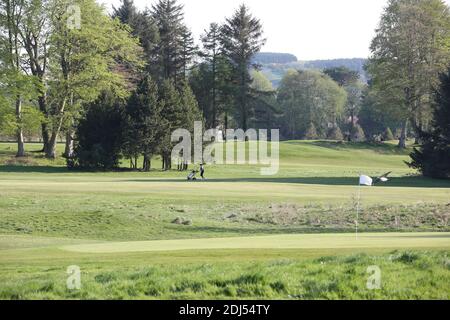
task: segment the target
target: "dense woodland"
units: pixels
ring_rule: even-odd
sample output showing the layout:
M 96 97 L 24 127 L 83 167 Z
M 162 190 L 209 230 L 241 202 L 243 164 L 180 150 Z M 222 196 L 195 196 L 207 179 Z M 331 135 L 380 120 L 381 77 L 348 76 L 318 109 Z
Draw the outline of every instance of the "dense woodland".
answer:
M 66 145 L 65 156 L 70 167 L 111 169 L 117 167 L 121 158 L 129 159 L 131 169 L 151 170 L 153 156 L 162 156 L 164 170 L 172 169 L 170 133 L 179 128 L 193 129 L 194 121 L 203 121 L 205 128 L 231 128 L 279 128 L 283 139 L 321 139 L 376 142 L 398 139 L 400 148 L 406 148 L 407 138 L 413 138 L 419 146 L 413 157 L 412 165 L 428 176 L 448 177 L 449 169 L 430 170 L 430 161 L 450 163 L 449 105 L 448 80 L 445 75 L 450 65 L 450 8 L 441 0 L 390 0 L 382 16 L 371 46 L 371 55 L 368 60 L 355 59 L 356 67 L 318 65 L 295 69 L 296 57 L 291 55 L 260 54 L 265 41 L 262 22 L 243 4 L 231 16 L 207 26 L 200 40 L 194 38 L 184 18 L 183 7 L 175 0 L 154 0 L 146 10 L 139 11 L 131 0 L 126 0 L 110 14 L 93 0 L 2 0 L 0 6 L 0 136 L 17 140 L 17 157 L 26 156 L 25 138 L 37 138 L 43 142 L 42 151 L 47 158 L 55 158 L 57 141 L 62 137 Z M 291 64 L 295 67 L 283 72 L 283 77 L 276 88 L 261 70 L 263 64 Z M 138 168 L 138 158 L 144 159 L 142 168 Z M 366 61 L 363 78 L 361 61 Z M 77 7 L 81 18 L 77 27 Z

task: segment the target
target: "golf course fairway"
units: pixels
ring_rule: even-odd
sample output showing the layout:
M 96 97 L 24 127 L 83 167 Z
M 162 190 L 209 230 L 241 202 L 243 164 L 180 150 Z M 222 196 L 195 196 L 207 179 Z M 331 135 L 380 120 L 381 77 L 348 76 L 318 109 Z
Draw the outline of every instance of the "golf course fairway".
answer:
M 28 144 L 29 162 L 16 164 L 14 144 L 0 143 L 0 299 L 161 300 L 198 299 L 245 300 L 349 299 L 450 299 L 450 181 L 423 178 L 405 164 L 411 150 L 400 150 L 393 144 L 342 143 L 322 141 L 289 141 L 280 143 L 280 173 L 270 177 L 260 176 L 260 167 L 253 165 L 207 166 L 206 181 L 186 182 L 186 172 L 160 171 L 160 158 L 154 158 L 152 172 L 128 171 L 124 161 L 122 170 L 115 172 L 83 172 L 68 170 L 62 157 L 52 161 L 39 157 L 40 144 Z M 358 189 L 358 175 L 363 174 L 376 177 L 392 170 L 388 183 Z M 366 290 L 369 266 L 378 266 L 382 272 L 382 290 Z M 72 266 L 80 267 L 81 290 L 67 289 L 68 269 Z M 359 192 L 359 233 L 356 239 L 355 224 Z M 64 144 L 58 144 L 59 155 L 64 151 Z
M 220 238 L 204 239 L 175 240 L 153 241 L 119 242 L 65 246 L 61 249 L 74 252 L 87 253 L 116 253 L 170 251 L 197 250 L 228 249 L 349 249 L 366 249 L 401 248 L 405 249 L 424 248 L 450 248 L 450 233 L 368 233 L 364 234 L 360 234 L 357 239 L 355 234 L 319 234 L 285 235 L 250 237 Z

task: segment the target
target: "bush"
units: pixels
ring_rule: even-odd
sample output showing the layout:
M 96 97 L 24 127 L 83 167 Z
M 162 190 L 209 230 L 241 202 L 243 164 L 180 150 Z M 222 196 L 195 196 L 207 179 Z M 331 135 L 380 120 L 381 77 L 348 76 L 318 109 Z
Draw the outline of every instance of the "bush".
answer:
M 304 136 L 304 139 L 307 140 L 314 140 L 318 138 L 318 136 L 316 128 L 313 123 L 311 123 L 308 128 Z
M 336 126 L 337 127 L 334 127 L 329 130 L 327 138 L 330 140 L 333 140 L 340 141 L 344 140 L 344 137 L 340 128 Z
M 358 125 L 355 125 L 352 135 L 352 139 L 350 140 L 357 142 L 361 142 L 365 141 L 365 135 L 364 131 L 361 126 L 357 124 Z

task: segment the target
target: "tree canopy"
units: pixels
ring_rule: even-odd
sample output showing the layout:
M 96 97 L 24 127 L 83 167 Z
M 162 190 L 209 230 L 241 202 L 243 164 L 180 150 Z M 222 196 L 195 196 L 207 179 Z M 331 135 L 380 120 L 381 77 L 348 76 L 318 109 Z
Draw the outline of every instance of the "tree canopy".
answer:
M 344 106 L 346 99 L 346 92 L 339 85 L 326 75 L 313 71 L 299 71 L 291 70 L 283 79 L 279 88 L 278 99 L 284 114 L 284 125 L 282 129 L 286 136 L 292 139 L 297 139 L 306 137 L 313 138 L 326 138 L 329 130 L 336 126 L 343 113 Z

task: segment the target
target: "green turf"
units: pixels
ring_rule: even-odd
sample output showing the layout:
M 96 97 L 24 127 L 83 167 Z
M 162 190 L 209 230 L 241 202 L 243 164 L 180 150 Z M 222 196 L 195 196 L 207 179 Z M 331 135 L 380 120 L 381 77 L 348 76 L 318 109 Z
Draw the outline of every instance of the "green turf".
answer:
M 62 247 L 63 250 L 88 253 L 115 253 L 169 251 L 198 250 L 243 249 L 334 249 L 338 250 L 351 248 L 358 249 L 389 248 L 443 248 L 450 247 L 450 233 L 366 233 L 358 235 L 346 234 L 326 234 L 304 235 L 282 235 L 272 236 L 250 237 L 217 238 L 211 239 L 168 240 L 158 241 L 124 242 L 116 242 L 95 244 L 71 245 Z
M 258 166 L 207 166 L 207 181 L 191 183 L 185 181 L 186 173 L 160 171 L 158 159 L 153 160 L 155 168 L 151 173 L 133 172 L 74 172 L 66 170 L 62 157 L 52 162 L 33 152 L 41 148 L 40 144 L 27 144 L 28 158 L 20 160 L 14 159 L 14 144 L 0 144 L 0 297 L 9 298 L 258 298 L 294 299 L 299 298 L 448 298 L 449 270 L 441 267 L 449 247 L 450 182 L 421 178 L 405 165 L 410 150 L 399 150 L 394 145 L 344 144 L 316 141 L 306 142 L 292 141 L 281 144 L 281 169 L 274 177 L 260 177 Z M 364 279 L 363 265 L 379 259 L 390 273 L 388 279 L 401 278 L 403 291 L 397 292 L 391 283 L 384 292 L 352 294 L 352 286 Z M 360 246 L 356 246 L 354 240 L 358 174 L 378 175 L 393 170 L 393 179 L 385 185 L 361 189 Z M 87 283 L 82 292 L 72 293 L 64 289 L 67 265 L 79 265 L 86 273 Z M 400 261 L 389 262 L 386 253 L 397 248 L 408 257 L 406 250 L 419 250 L 417 261 L 408 265 Z M 314 258 L 340 256 L 332 264 L 337 271 L 328 270 L 317 274 Z M 346 259 L 353 259 L 361 264 L 354 273 L 347 274 Z M 255 274 L 256 278 L 254 286 L 238 277 Z M 376 240 L 365 242 L 369 232 L 377 233 Z M 294 272 L 299 268 L 305 268 L 307 275 L 300 276 Z M 182 284 L 190 279 L 196 279 L 200 284 Z M 369 255 L 352 258 L 357 252 Z M 184 270 L 186 262 L 191 266 L 189 270 Z M 299 286 L 292 289 L 291 282 Z

